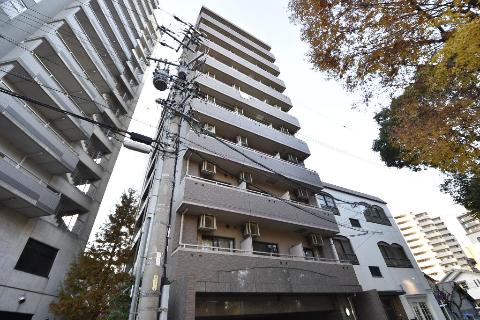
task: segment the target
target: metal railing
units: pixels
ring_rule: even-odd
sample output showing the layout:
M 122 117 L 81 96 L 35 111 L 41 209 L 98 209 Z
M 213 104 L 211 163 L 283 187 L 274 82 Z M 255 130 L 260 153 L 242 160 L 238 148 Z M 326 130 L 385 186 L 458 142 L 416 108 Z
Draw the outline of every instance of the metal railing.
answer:
M 47 188 L 56 194 L 60 194 L 61 193 L 57 192 L 50 187 L 44 180 L 31 171 L 25 167 L 20 164 L 22 163 L 20 163 L 11 157 L 6 154 L 2 152 L 0 152 L 0 157 L 4 159 L 5 161 L 13 166 L 17 169 L 27 174 L 41 185 Z
M 319 257 L 309 257 L 287 254 L 275 253 L 231 248 L 218 247 L 203 245 L 188 244 L 180 243 L 177 247 L 173 252 L 172 255 L 181 250 L 186 250 L 202 252 L 206 252 L 224 254 L 228 254 L 237 255 L 241 256 L 254 255 L 259 258 L 263 258 L 265 257 L 275 259 L 303 261 L 318 263 L 349 263 L 349 260 L 341 260 L 339 261 L 334 259 Z

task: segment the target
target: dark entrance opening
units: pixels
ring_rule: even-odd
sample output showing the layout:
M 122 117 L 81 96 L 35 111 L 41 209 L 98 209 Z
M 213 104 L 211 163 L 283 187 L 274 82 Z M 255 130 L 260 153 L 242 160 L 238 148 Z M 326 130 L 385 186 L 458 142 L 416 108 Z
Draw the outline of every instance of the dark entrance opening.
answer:
M 0 311 L 0 319 L 5 320 L 31 320 L 33 316 L 32 314 L 27 314 L 11 312 Z
M 233 316 L 215 317 L 196 317 L 196 320 L 244 320 L 288 320 L 311 320 L 326 319 L 324 320 L 333 319 L 337 319 L 333 317 L 338 313 L 330 311 L 321 311 L 319 312 L 312 312 L 290 313 L 274 314 L 252 315 Z

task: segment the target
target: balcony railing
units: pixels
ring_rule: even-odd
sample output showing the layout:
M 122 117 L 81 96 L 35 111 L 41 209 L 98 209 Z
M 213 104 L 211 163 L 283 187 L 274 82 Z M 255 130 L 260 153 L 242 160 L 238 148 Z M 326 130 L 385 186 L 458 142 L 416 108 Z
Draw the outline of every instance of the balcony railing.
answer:
M 0 157 L 4 159 L 4 160 L 12 165 L 19 170 L 27 174 L 41 185 L 53 191 L 57 194 L 59 194 L 59 193 L 52 189 L 44 180 L 28 169 L 23 166 L 17 161 L 6 154 L 0 152 Z
M 180 243 L 177 247 L 172 254 L 179 250 L 183 249 L 200 252 L 205 251 L 216 253 L 237 255 L 257 255 L 260 259 L 265 257 L 274 259 L 304 261 L 308 261 L 314 263 L 350 263 L 350 260 L 346 259 L 340 259 L 340 261 L 334 259 L 319 257 L 309 257 L 287 254 L 274 253 L 259 251 L 247 250 L 231 248 L 217 247 L 211 246 L 190 244 L 186 244 Z

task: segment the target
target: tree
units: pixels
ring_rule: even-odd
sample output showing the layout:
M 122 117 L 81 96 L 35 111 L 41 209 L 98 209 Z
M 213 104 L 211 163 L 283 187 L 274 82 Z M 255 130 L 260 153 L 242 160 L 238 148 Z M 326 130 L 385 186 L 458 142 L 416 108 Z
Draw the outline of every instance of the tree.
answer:
M 325 72 L 330 78 L 342 81 L 348 90 L 363 92 L 365 102 L 369 103 L 372 97 L 382 98 L 387 92 L 389 103 L 374 117 L 380 126 L 379 136 L 372 149 L 380 153 L 383 161 L 389 166 L 419 170 L 426 168 L 436 168 L 449 176 L 441 190 L 454 195 L 454 200 L 467 207 L 465 200 L 473 195 L 455 196 L 460 176 L 463 186 L 480 177 L 480 2 L 476 0 L 454 0 L 400 1 L 291 0 L 290 7 L 293 21 L 302 25 L 302 38 L 310 44 L 309 58 L 317 69 Z M 469 209 L 480 212 L 477 200 Z M 474 190 L 463 187 L 463 191 Z
M 100 232 L 96 234 L 95 239 L 71 266 L 70 270 L 65 279 L 57 301 L 50 305 L 50 309 L 54 314 L 70 320 L 91 319 L 127 319 L 130 301 L 129 291 L 133 282 L 132 276 L 126 271 L 126 267 L 133 264 L 134 255 L 132 244 L 134 233 L 135 214 L 137 209 L 137 199 L 133 190 L 129 189 L 128 192 L 122 194 L 120 201 L 116 206 L 115 213 L 108 215 L 108 221 L 101 227 Z

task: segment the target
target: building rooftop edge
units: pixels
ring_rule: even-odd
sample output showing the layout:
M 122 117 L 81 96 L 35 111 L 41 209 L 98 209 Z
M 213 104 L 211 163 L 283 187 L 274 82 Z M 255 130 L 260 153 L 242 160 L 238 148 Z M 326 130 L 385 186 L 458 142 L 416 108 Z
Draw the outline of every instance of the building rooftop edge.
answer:
M 225 18 L 219 14 L 205 6 L 203 4 L 199 14 L 199 16 L 202 12 L 206 12 L 214 15 L 223 20 L 227 22 L 233 26 L 256 40 L 261 43 L 268 48 L 269 52 L 271 50 L 271 46 L 262 40 L 255 36 L 250 33 L 244 29 L 233 23 L 228 19 Z
M 322 182 L 324 188 L 338 191 L 346 193 L 363 198 L 369 200 L 375 201 L 383 204 L 387 204 L 387 202 L 378 197 L 360 192 L 354 190 L 339 186 L 323 181 Z

